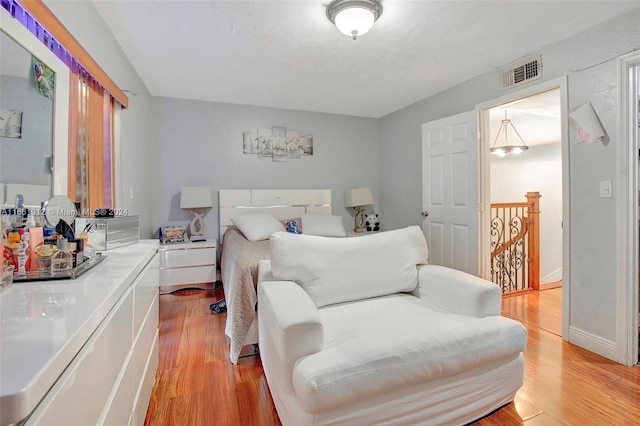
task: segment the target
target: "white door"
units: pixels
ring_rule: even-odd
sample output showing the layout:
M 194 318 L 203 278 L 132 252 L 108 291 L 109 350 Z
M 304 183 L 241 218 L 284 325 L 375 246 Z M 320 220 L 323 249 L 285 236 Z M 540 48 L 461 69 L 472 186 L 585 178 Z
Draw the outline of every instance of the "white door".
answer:
M 477 113 L 476 110 L 422 124 L 423 216 L 427 214 L 423 221 L 423 228 L 429 247 L 429 263 L 450 267 L 476 275 L 479 273 L 478 183 L 478 142 Z

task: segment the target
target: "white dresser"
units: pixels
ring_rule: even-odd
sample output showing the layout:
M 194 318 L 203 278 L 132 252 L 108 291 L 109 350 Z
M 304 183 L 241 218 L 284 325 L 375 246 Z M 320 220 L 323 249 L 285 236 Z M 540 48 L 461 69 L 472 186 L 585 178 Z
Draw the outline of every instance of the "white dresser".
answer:
M 158 285 L 159 273 L 157 257 L 158 242 L 153 240 L 107 251 L 105 260 L 77 279 L 18 283 L 0 294 L 0 316 L 2 323 L 0 338 L 0 426 L 17 423 L 31 425 L 87 425 L 92 424 L 143 425 L 158 365 Z
M 160 245 L 159 252 L 160 282 L 160 294 L 166 293 L 186 288 L 193 288 L 210 289 L 214 288 L 217 279 L 216 264 L 216 241 L 205 241 L 201 242 Z

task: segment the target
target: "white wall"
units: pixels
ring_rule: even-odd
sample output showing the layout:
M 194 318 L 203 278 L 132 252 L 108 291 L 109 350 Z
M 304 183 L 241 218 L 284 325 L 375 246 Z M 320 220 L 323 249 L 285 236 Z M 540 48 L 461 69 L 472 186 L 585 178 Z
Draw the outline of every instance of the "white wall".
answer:
M 501 157 L 491 156 L 490 170 L 491 202 L 526 202 L 526 192 L 537 192 L 541 193 L 540 204 L 540 282 L 543 284 L 559 280 L 557 271 L 562 268 L 562 184 L 561 143 L 556 143 L 530 146 L 528 150 L 521 155 Z
M 121 112 L 121 150 L 119 159 L 121 174 L 116 177 L 118 183 L 116 196 L 119 201 L 118 207 L 127 209 L 130 215 L 140 214 L 141 238 L 150 238 L 154 229 L 153 218 L 154 197 L 157 192 L 153 191 L 156 174 L 157 145 L 153 135 L 151 108 L 152 98 L 106 25 L 90 1 L 64 1 L 46 0 L 45 3 L 75 38 L 120 88 L 137 92 L 136 96 L 129 95 L 129 108 Z
M 332 189 L 333 214 L 342 215 L 345 228 L 350 229 L 354 226 L 353 209 L 344 209 L 344 190 L 355 186 L 370 186 L 378 205 L 378 130 L 377 119 L 258 107 L 167 98 L 155 98 L 153 105 L 153 126 L 159 149 L 159 158 L 155 166 L 160 174 L 153 188 L 159 192 L 155 206 L 154 227 L 169 224 L 187 224 L 193 215 L 179 208 L 181 186 L 206 185 L 211 188 L 215 205 L 206 215 L 205 234 L 216 238 L 218 232 L 217 193 L 218 189 L 305 188 Z M 290 160 L 286 162 L 274 162 L 269 158 L 243 153 L 242 132 L 273 126 L 282 126 L 311 134 L 314 138 L 314 155 Z
M 599 198 L 598 181 L 611 180 L 617 186 L 616 151 L 617 107 L 616 64 L 613 58 L 638 48 L 640 37 L 640 11 L 636 10 L 534 53 L 542 53 L 543 81 L 568 75 L 569 106 L 574 107 L 588 101 L 592 102 L 609 136 L 607 144 L 570 145 L 571 267 L 570 285 L 571 290 L 569 326 L 591 336 L 605 345 L 616 340 L 616 223 L 615 198 Z M 421 178 L 421 124 L 473 109 L 476 105 L 499 97 L 509 93 L 500 88 L 501 69 L 496 69 L 387 116 L 380 120 L 381 139 L 380 156 L 380 210 L 389 227 L 397 227 L 422 224 L 420 216 L 422 187 Z

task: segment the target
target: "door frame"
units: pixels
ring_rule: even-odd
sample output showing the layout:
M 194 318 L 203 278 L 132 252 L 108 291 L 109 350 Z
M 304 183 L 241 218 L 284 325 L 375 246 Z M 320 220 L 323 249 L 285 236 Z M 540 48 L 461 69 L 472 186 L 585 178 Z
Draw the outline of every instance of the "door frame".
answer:
M 562 257 L 563 261 L 562 282 L 562 339 L 567 341 L 569 336 L 570 300 L 570 273 L 571 269 L 570 258 L 570 179 L 568 109 L 568 95 L 567 76 L 557 78 L 514 91 L 502 96 L 476 105 L 479 119 L 479 129 L 478 133 L 479 145 L 479 212 L 480 216 L 479 225 L 480 232 L 479 241 L 479 260 L 481 276 L 487 279 L 490 275 L 490 165 L 490 157 L 489 110 L 494 107 L 543 92 L 560 88 L 561 128 L 562 176 L 562 221 L 563 246 Z
M 617 153 L 618 187 L 616 191 L 618 231 L 617 240 L 617 298 L 616 321 L 616 362 L 630 366 L 638 363 L 638 332 L 639 290 L 638 273 L 639 269 L 638 200 L 638 163 L 640 144 L 635 130 L 636 118 L 638 111 L 637 101 L 630 96 L 631 90 L 638 94 L 638 81 L 630 81 L 630 70 L 636 66 L 640 66 L 640 52 L 636 51 L 617 58 L 618 86 L 618 136 Z

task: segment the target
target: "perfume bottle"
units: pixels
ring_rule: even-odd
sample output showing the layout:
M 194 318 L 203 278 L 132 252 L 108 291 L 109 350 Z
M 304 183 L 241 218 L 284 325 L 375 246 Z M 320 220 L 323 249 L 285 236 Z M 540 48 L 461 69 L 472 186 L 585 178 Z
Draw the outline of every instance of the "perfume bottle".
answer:
M 20 242 L 18 247 L 17 256 L 17 266 L 18 264 L 17 275 L 22 276 L 26 275 L 26 271 L 30 270 L 30 261 L 29 234 L 24 232 L 20 238 Z
M 51 268 L 52 272 L 56 272 L 65 271 L 72 268 L 72 255 L 68 251 L 68 241 L 66 238 L 62 238 L 57 241 L 57 245 L 58 251 L 52 256 L 51 261 Z

